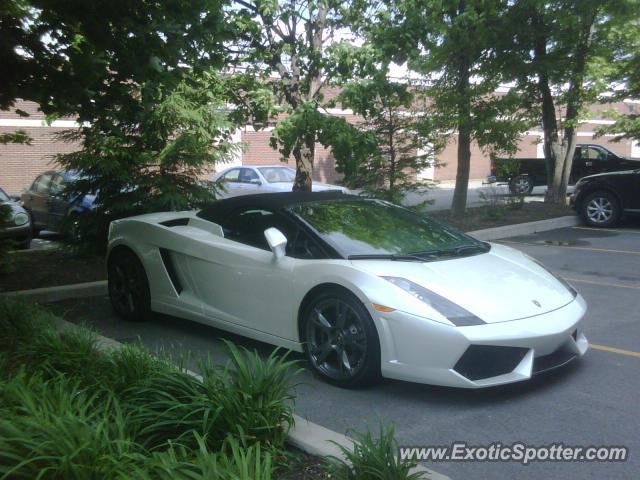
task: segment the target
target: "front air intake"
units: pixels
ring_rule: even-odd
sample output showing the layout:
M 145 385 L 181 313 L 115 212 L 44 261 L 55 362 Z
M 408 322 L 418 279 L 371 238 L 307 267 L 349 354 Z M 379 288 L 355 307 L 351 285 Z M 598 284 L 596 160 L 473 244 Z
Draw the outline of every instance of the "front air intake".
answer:
M 470 380 L 477 380 L 489 378 L 505 374 L 510 373 L 517 367 L 527 353 L 529 349 L 520 347 L 471 345 L 460 358 L 453 369 Z

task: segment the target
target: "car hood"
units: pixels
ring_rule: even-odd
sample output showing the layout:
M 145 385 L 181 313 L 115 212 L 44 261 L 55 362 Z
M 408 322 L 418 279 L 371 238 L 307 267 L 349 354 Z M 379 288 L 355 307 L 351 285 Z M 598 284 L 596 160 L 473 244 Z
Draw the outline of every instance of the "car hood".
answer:
M 487 323 L 497 323 L 536 316 L 558 309 L 574 300 L 574 295 L 559 281 L 545 269 L 518 251 L 501 245 L 492 244 L 491 252 L 466 257 L 427 262 L 386 261 L 380 260 L 352 260 L 352 265 L 357 268 L 379 276 L 394 276 L 404 278 L 420 285 L 452 301 L 478 317 Z M 389 289 L 398 288 L 398 300 L 404 296 L 398 287 L 389 284 Z M 402 306 L 397 304 L 392 306 L 402 311 Z
M 612 172 L 606 172 L 598 174 L 590 175 L 582 178 L 581 180 L 587 180 L 599 178 L 604 177 L 614 176 L 627 175 L 633 175 L 640 167 L 640 160 L 630 160 L 638 163 L 638 165 L 634 169 L 630 169 Z

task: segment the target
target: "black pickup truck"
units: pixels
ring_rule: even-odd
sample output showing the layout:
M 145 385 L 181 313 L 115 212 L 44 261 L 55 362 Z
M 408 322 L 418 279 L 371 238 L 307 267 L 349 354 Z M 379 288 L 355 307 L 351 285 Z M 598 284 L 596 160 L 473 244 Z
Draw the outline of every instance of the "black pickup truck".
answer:
M 543 186 L 547 184 L 545 162 L 544 158 L 492 158 L 491 165 L 491 176 L 487 178 L 489 183 L 508 183 L 511 192 L 518 195 L 529 194 L 535 186 Z M 575 151 L 569 184 L 573 185 L 581 178 L 586 176 L 614 171 L 634 170 L 640 168 L 640 160 L 634 160 L 622 157 L 602 146 L 594 144 L 577 144 Z

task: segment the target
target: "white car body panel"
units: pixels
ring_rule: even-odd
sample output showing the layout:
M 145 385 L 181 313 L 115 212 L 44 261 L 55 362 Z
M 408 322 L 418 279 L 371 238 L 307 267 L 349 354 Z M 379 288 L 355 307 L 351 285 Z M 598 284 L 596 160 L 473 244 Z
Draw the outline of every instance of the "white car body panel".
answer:
M 587 309 L 581 295 L 574 296 L 551 274 L 516 250 L 495 243 L 489 253 L 429 262 L 330 259 L 324 260 L 306 260 L 287 257 L 276 258 L 273 253 L 224 238 L 220 226 L 197 217 L 195 211 L 151 214 L 113 221 L 109 234 L 109 252 L 120 245 L 130 248 L 142 261 L 149 281 L 152 310 L 206 324 L 258 340 L 298 351 L 303 350 L 298 329 L 299 309 L 305 297 L 315 287 L 327 284 L 339 285 L 353 293 L 369 311 L 380 338 L 382 375 L 386 377 L 411 381 L 468 388 L 476 388 L 524 380 L 533 376 L 535 358 L 550 354 L 560 348 L 581 357 L 588 346 L 579 324 Z M 457 361 L 470 345 L 493 345 L 528 348 L 528 352 L 513 373 L 471 381 L 453 369 Z M 401 276 L 421 285 L 456 303 L 485 321 L 485 325 L 457 327 L 432 308 L 380 276 Z M 168 253 L 182 288 L 178 294 L 159 249 Z M 185 218 L 184 224 L 169 227 L 159 223 Z M 385 314 L 373 308 L 373 303 L 395 309 Z

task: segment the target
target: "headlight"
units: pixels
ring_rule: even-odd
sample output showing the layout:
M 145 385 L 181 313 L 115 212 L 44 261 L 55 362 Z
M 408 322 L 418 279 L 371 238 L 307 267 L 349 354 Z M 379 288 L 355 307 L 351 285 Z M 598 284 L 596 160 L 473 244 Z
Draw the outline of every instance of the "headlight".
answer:
M 432 308 L 448 319 L 450 322 L 459 327 L 466 326 L 481 325 L 486 323 L 481 319 L 469 312 L 465 309 L 443 297 L 413 282 L 404 278 L 398 277 L 383 276 L 383 278 L 396 286 L 409 293 L 419 300 Z
M 567 281 L 550 270 L 546 266 L 536 259 L 528 255 L 524 254 L 526 258 L 527 258 L 542 268 L 552 276 L 559 282 L 572 294 L 574 298 L 577 297 L 578 293 L 573 287 L 572 285 L 567 282 Z
M 15 214 L 13 220 L 15 225 L 17 226 L 21 226 L 26 224 L 29 222 L 29 218 L 28 214 L 22 212 L 18 212 L 20 213 Z

